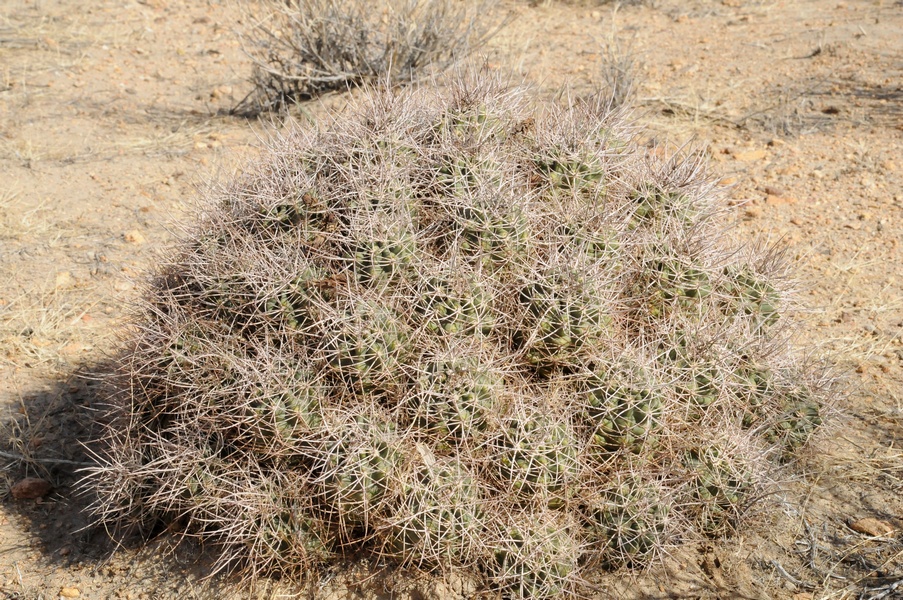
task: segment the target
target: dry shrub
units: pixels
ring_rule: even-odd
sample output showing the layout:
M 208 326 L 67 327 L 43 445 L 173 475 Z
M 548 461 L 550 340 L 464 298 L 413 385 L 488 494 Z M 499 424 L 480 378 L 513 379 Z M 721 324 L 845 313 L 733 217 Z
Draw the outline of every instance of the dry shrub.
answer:
M 263 0 L 259 4 L 245 5 L 245 20 L 251 28 L 243 37 L 245 51 L 254 63 L 251 80 L 255 88 L 237 107 L 236 112 L 252 114 L 268 111 L 281 111 L 297 102 L 315 97 L 327 91 L 342 90 L 376 80 L 393 83 L 411 82 L 420 79 L 432 68 L 443 69 L 483 45 L 500 26 L 489 21 L 496 0 L 384 0 L 378 3 L 359 0 Z
M 97 493 L 96 516 L 106 523 L 149 529 L 160 524 L 222 545 L 221 564 L 301 576 L 336 558 L 367 552 L 409 567 L 442 572 L 466 567 L 509 596 L 548 598 L 579 588 L 585 568 L 646 565 L 670 543 L 729 533 L 764 488 L 777 465 L 795 455 L 822 423 L 826 394 L 822 379 L 790 346 L 794 307 L 784 265 L 776 253 L 754 246 L 738 248 L 719 217 L 721 191 L 707 177 L 699 155 L 661 157 L 633 144 L 631 130 L 605 100 L 591 99 L 564 106 L 539 100 L 485 72 L 453 76 L 446 88 L 371 90 L 361 104 L 315 128 L 297 128 L 275 141 L 258 164 L 213 193 L 144 293 L 117 371 L 110 376 L 112 409 L 101 465 L 88 480 Z

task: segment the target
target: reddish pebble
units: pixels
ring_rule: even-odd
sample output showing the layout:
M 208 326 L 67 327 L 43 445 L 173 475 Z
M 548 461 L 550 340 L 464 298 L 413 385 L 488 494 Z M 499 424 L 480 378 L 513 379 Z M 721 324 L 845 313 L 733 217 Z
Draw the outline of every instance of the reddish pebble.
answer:
M 14 499 L 35 499 L 43 497 L 51 491 L 52 485 L 46 480 L 39 478 L 26 478 L 19 481 L 11 487 L 11 493 Z

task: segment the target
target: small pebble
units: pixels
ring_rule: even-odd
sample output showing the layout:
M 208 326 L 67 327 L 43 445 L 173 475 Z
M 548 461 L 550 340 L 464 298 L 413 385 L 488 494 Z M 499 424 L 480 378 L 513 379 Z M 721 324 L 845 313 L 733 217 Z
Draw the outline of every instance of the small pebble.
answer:
M 755 161 L 764 159 L 767 155 L 766 151 L 762 150 L 750 150 L 752 151 L 738 152 L 734 152 L 733 155 L 735 159 L 742 161 Z
M 55 277 L 55 289 L 61 289 L 71 287 L 75 285 L 76 281 L 75 279 L 69 271 L 63 271 L 57 273 Z
M 855 531 L 862 534 L 874 537 L 881 537 L 890 535 L 895 532 L 895 528 L 887 522 L 875 518 L 867 517 L 850 523 L 850 528 Z
M 763 213 L 761 208 L 755 207 L 750 207 L 745 210 L 744 215 L 748 218 L 756 218 L 761 217 Z
M 143 244 L 146 240 L 142 233 L 137 230 L 131 230 L 133 231 L 126 232 L 123 237 L 126 242 L 134 244 Z
M 51 491 L 52 485 L 47 481 L 41 478 L 30 477 L 22 479 L 12 486 L 10 491 L 14 499 L 37 499 L 43 497 Z

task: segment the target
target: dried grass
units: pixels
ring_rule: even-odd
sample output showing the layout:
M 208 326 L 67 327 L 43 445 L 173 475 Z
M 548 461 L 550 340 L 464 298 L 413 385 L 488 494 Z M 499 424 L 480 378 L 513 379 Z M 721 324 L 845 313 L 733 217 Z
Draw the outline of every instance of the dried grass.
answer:
M 318 96 L 328 91 L 343 90 L 377 80 L 390 84 L 414 82 L 430 75 L 432 69 L 443 69 L 478 49 L 496 32 L 500 25 L 491 23 L 495 0 L 390 0 L 376 4 L 355 0 L 327 0 L 275 2 L 266 0 L 258 5 L 244 5 L 244 19 L 253 25 L 242 37 L 245 51 L 254 64 L 251 80 L 255 88 L 234 110 L 240 114 L 256 114 L 268 111 L 282 111 L 298 102 Z

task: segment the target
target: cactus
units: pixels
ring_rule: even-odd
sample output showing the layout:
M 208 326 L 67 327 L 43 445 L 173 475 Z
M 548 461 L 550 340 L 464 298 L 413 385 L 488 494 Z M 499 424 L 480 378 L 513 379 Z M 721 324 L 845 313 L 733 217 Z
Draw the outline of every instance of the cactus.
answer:
M 587 517 L 588 537 L 600 546 L 601 561 L 608 566 L 617 567 L 623 565 L 644 565 L 653 554 L 661 549 L 666 534 L 670 509 L 664 490 L 658 485 L 640 480 L 633 476 L 628 475 L 594 501 L 588 504 Z
M 724 268 L 724 274 L 728 279 L 725 292 L 724 309 L 728 315 L 742 315 L 750 319 L 756 328 L 765 328 L 774 325 L 780 317 L 781 298 L 777 291 L 769 281 L 746 266 Z
M 690 408 L 689 414 L 692 419 L 699 419 L 705 414 L 706 410 L 718 400 L 724 381 L 722 369 L 716 364 L 707 361 L 699 360 L 690 361 L 680 358 L 672 367 L 672 373 L 676 374 L 677 380 L 675 386 L 678 397 L 686 402 Z
M 508 419 L 506 428 L 498 441 L 498 467 L 504 483 L 517 495 L 523 497 L 538 497 L 554 508 L 566 501 L 569 492 L 568 485 L 574 481 L 579 473 L 580 465 L 578 444 L 567 420 L 533 411 Z
M 452 562 L 463 563 L 470 562 L 475 547 L 483 528 L 480 487 L 475 476 L 453 460 L 445 458 L 436 459 L 426 447 L 422 445 L 418 447 L 426 459 L 425 463 L 401 480 L 399 488 L 400 493 L 392 506 L 391 513 L 381 531 L 386 553 L 405 563 L 427 568 Z
M 585 404 L 581 414 L 592 430 L 591 451 L 602 455 L 624 449 L 638 453 L 656 430 L 660 428 L 663 407 L 661 391 L 652 381 L 647 371 L 637 364 L 621 363 L 598 369 L 581 382 L 582 391 L 585 396 Z
M 535 162 L 536 169 L 541 179 L 554 189 L 578 192 L 587 190 L 597 194 L 605 194 L 604 181 L 605 171 L 597 157 L 591 154 L 579 155 L 556 149 L 543 156 L 537 158 Z
M 453 217 L 454 230 L 458 237 L 457 241 L 464 256 L 474 256 L 480 265 L 489 268 L 497 268 L 511 261 L 522 260 L 529 240 L 529 223 L 522 207 L 516 206 L 506 206 L 481 201 L 462 205 L 457 208 Z
M 818 403 L 807 392 L 800 390 L 792 390 L 783 398 L 780 406 L 781 410 L 765 433 L 765 440 L 781 448 L 781 459 L 790 459 L 809 439 L 823 422 L 823 415 Z
M 317 529 L 317 524 L 308 516 L 309 512 L 299 507 L 292 510 L 278 513 L 262 519 L 256 524 L 258 533 L 254 543 L 257 547 L 257 551 L 263 558 L 277 564 L 281 564 L 283 569 L 290 571 L 300 565 L 327 561 L 332 552 L 331 543 Z
M 495 325 L 495 316 L 491 298 L 487 290 L 471 277 L 428 277 L 416 292 L 419 299 L 414 308 L 429 333 L 436 334 L 440 333 L 468 335 L 476 334 L 490 335 Z
M 368 99 L 320 127 L 291 131 L 253 168 L 217 192 L 149 285 L 110 381 L 112 413 L 93 477 L 97 518 L 152 531 L 163 522 L 221 546 L 221 565 L 239 564 L 255 572 L 316 569 L 320 563 L 355 554 L 443 573 L 464 567 L 486 575 L 495 592 L 541 599 L 579 593 L 582 571 L 592 565 L 640 567 L 660 551 L 667 535 L 677 540 L 728 532 L 770 471 L 756 461 L 789 462 L 822 424 L 828 391 L 788 344 L 783 273 L 755 246 L 743 255 L 714 223 L 718 198 L 696 157 L 661 160 L 635 145 L 627 128 L 599 97 L 562 105 L 529 98 L 524 90 L 470 74 L 451 80 L 452 85 L 369 91 Z
M 759 425 L 764 417 L 764 412 L 768 403 L 775 395 L 777 391 L 773 374 L 767 366 L 748 362 L 744 362 L 733 372 L 732 381 L 734 393 L 740 401 L 742 409 L 741 423 L 744 428 L 748 429 Z
M 670 220 L 675 220 L 683 226 L 691 225 L 699 216 L 700 211 L 697 205 L 690 196 L 679 190 L 663 190 L 655 184 L 647 184 L 634 192 L 631 196 L 633 207 L 633 213 L 630 222 L 631 229 L 661 223 Z
M 635 287 L 634 293 L 641 302 L 638 312 L 638 318 L 658 320 L 666 319 L 676 314 L 693 315 L 699 314 L 704 306 L 703 302 L 713 291 L 711 280 L 705 269 L 695 266 L 693 262 L 675 255 L 674 251 L 665 246 L 657 244 L 646 250 L 649 256 L 644 262 L 643 271 Z
M 544 273 L 522 287 L 519 294 L 519 302 L 523 310 L 520 327 L 515 333 L 514 340 L 517 345 L 523 348 L 527 362 L 542 373 L 558 366 L 570 366 L 578 364 L 583 351 L 601 342 L 609 331 L 611 321 L 605 296 L 597 286 L 599 281 L 588 279 L 592 273 L 567 269 L 555 269 L 550 273 Z
M 432 439 L 439 441 L 450 441 L 457 444 L 466 442 L 477 443 L 486 436 L 489 414 L 500 408 L 500 394 L 504 385 L 503 376 L 491 368 L 480 364 L 476 357 L 466 355 L 458 360 L 448 359 L 431 360 L 425 364 L 424 371 L 417 380 L 415 393 L 410 396 L 408 404 L 416 425 Z
M 343 380 L 366 391 L 374 390 L 391 383 L 402 360 L 405 347 L 405 329 L 403 321 L 393 309 L 374 302 L 364 301 L 348 308 L 332 337 L 326 340 L 325 353 L 330 367 Z
M 252 427 L 255 431 L 254 442 L 256 448 L 263 450 L 270 449 L 275 452 L 299 450 L 295 445 L 308 439 L 311 434 L 320 428 L 323 422 L 322 406 L 329 396 L 328 386 L 320 380 L 308 368 L 297 368 L 286 381 L 280 381 L 278 388 L 271 390 L 256 388 L 257 396 L 252 398 L 251 405 L 254 419 Z
M 353 537 L 355 529 L 366 529 L 370 527 L 376 514 L 386 498 L 393 481 L 401 467 L 403 456 L 398 446 L 398 440 L 391 422 L 374 420 L 364 414 L 340 427 L 335 427 L 334 440 L 328 445 L 322 466 L 325 502 L 330 508 L 332 519 L 337 522 L 346 537 Z
M 590 223 L 567 222 L 557 228 L 557 236 L 562 242 L 562 251 L 576 246 L 578 256 L 581 252 L 590 262 L 616 269 L 623 258 L 619 254 L 623 244 L 617 231 L 609 224 L 599 224 L 595 227 Z M 584 262 L 578 258 L 576 262 Z
M 571 534 L 574 526 L 553 515 L 541 513 L 537 514 L 513 513 L 509 518 L 510 523 L 501 530 L 493 544 L 494 563 L 491 570 L 493 580 L 513 598 L 556 598 L 572 592 L 574 586 L 573 577 L 579 567 L 579 558 L 582 552 L 579 542 Z
M 404 269 L 409 268 L 417 254 L 417 247 L 416 242 L 412 234 L 406 231 L 400 231 L 374 239 L 357 240 L 352 246 L 350 253 L 353 259 L 353 269 L 358 279 L 365 283 L 374 283 L 381 280 L 399 276 Z
M 750 475 L 729 456 L 724 447 L 712 445 L 706 448 L 691 449 L 684 455 L 684 465 L 689 471 L 694 504 L 702 531 L 710 535 L 719 535 L 730 529 L 734 525 L 751 490 Z

